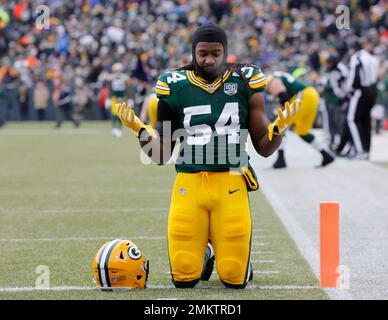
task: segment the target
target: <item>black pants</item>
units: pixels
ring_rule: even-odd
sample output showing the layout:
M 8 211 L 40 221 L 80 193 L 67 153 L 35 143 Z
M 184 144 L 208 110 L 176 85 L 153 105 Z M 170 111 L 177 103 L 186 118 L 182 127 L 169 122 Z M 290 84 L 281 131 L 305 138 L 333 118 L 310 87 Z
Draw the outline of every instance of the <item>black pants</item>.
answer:
M 330 135 L 330 143 L 333 144 L 335 139 L 335 135 L 339 135 L 340 137 L 343 126 L 343 121 L 344 123 L 342 112 L 339 105 L 330 103 L 325 103 L 325 107 L 323 112 L 324 114 L 324 119 L 326 120 L 327 124 L 326 122 L 327 129 Z
M 371 110 L 375 103 L 377 91 L 376 85 L 372 85 L 374 86 L 364 87 L 360 89 L 356 89 L 350 101 L 347 117 L 347 120 L 353 144 L 357 153 L 368 152 L 370 151 L 371 139 L 371 115 L 370 117 Z
M 79 121 L 76 119 L 75 118 L 73 113 L 72 112 L 72 108 L 71 104 L 65 104 L 57 107 L 56 112 L 56 123 L 55 127 L 57 128 L 61 127 L 63 121 L 66 120 L 71 120 L 77 128 L 79 125 Z

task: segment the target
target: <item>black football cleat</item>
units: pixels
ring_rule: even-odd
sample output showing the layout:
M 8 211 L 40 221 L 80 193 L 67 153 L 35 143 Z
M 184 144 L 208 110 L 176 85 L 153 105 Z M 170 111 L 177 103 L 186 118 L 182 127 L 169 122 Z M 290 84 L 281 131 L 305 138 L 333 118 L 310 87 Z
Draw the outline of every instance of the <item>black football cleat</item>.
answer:
M 324 167 L 328 165 L 333 162 L 334 162 L 335 158 L 333 155 L 328 152 L 324 150 L 322 150 L 321 152 L 323 159 L 322 157 L 322 161 L 320 167 Z
M 249 272 L 251 272 L 249 274 L 248 281 L 252 281 L 253 279 L 253 272 L 252 263 L 250 262 Z
M 272 167 L 275 169 L 285 168 L 287 167 L 283 153 L 279 153 L 277 160 L 275 162 Z
M 210 242 L 209 242 L 206 249 L 204 260 L 204 264 L 201 276 L 201 280 L 204 281 L 208 281 L 213 271 L 215 259 L 214 250 Z

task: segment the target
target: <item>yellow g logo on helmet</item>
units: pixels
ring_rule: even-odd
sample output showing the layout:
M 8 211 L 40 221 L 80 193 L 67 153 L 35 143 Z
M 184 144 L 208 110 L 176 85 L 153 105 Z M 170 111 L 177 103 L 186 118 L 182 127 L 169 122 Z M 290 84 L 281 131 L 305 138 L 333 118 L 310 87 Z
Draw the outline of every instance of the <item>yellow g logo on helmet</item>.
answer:
M 147 286 L 149 266 L 149 262 L 138 248 L 136 244 L 129 240 L 115 239 L 106 243 L 99 249 L 92 262 L 93 275 L 94 281 L 97 287 L 103 290 L 124 289 L 143 289 Z

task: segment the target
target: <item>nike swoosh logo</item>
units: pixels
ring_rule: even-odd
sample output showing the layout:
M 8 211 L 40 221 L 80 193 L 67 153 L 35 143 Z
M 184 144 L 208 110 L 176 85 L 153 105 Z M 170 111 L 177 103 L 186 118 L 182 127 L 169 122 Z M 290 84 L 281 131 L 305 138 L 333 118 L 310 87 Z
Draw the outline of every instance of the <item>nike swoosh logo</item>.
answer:
M 241 189 L 238 189 L 234 190 L 229 190 L 229 194 L 232 194 L 240 190 Z

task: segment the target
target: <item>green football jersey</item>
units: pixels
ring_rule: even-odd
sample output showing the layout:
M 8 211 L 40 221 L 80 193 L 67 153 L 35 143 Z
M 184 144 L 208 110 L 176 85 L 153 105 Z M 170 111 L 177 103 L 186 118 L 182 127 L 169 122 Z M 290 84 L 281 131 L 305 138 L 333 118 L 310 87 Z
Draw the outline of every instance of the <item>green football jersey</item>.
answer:
M 211 84 L 206 83 L 192 71 L 169 71 L 159 77 L 155 89 L 158 98 L 164 100 L 177 114 L 179 121 L 179 130 L 176 130 L 173 136 L 173 140 L 179 139 L 180 143 L 179 156 L 176 163 L 177 172 L 226 171 L 248 164 L 248 156 L 245 149 L 248 133 L 248 101 L 253 93 L 263 91 L 265 87 L 265 76 L 258 67 L 247 66 L 240 69 L 245 76 L 244 80 L 236 71 L 228 70 Z
M 113 74 L 111 78 L 112 97 L 113 96 L 114 96 L 118 98 L 124 98 L 125 96 L 126 89 L 129 78 L 127 74 L 121 73 L 117 73 L 119 74 Z
M 295 77 L 288 73 L 284 72 L 277 71 L 273 73 L 274 77 L 279 78 L 283 83 L 286 88 L 288 93 L 291 97 L 293 96 L 307 87 L 309 86 L 304 82 L 295 78 Z

